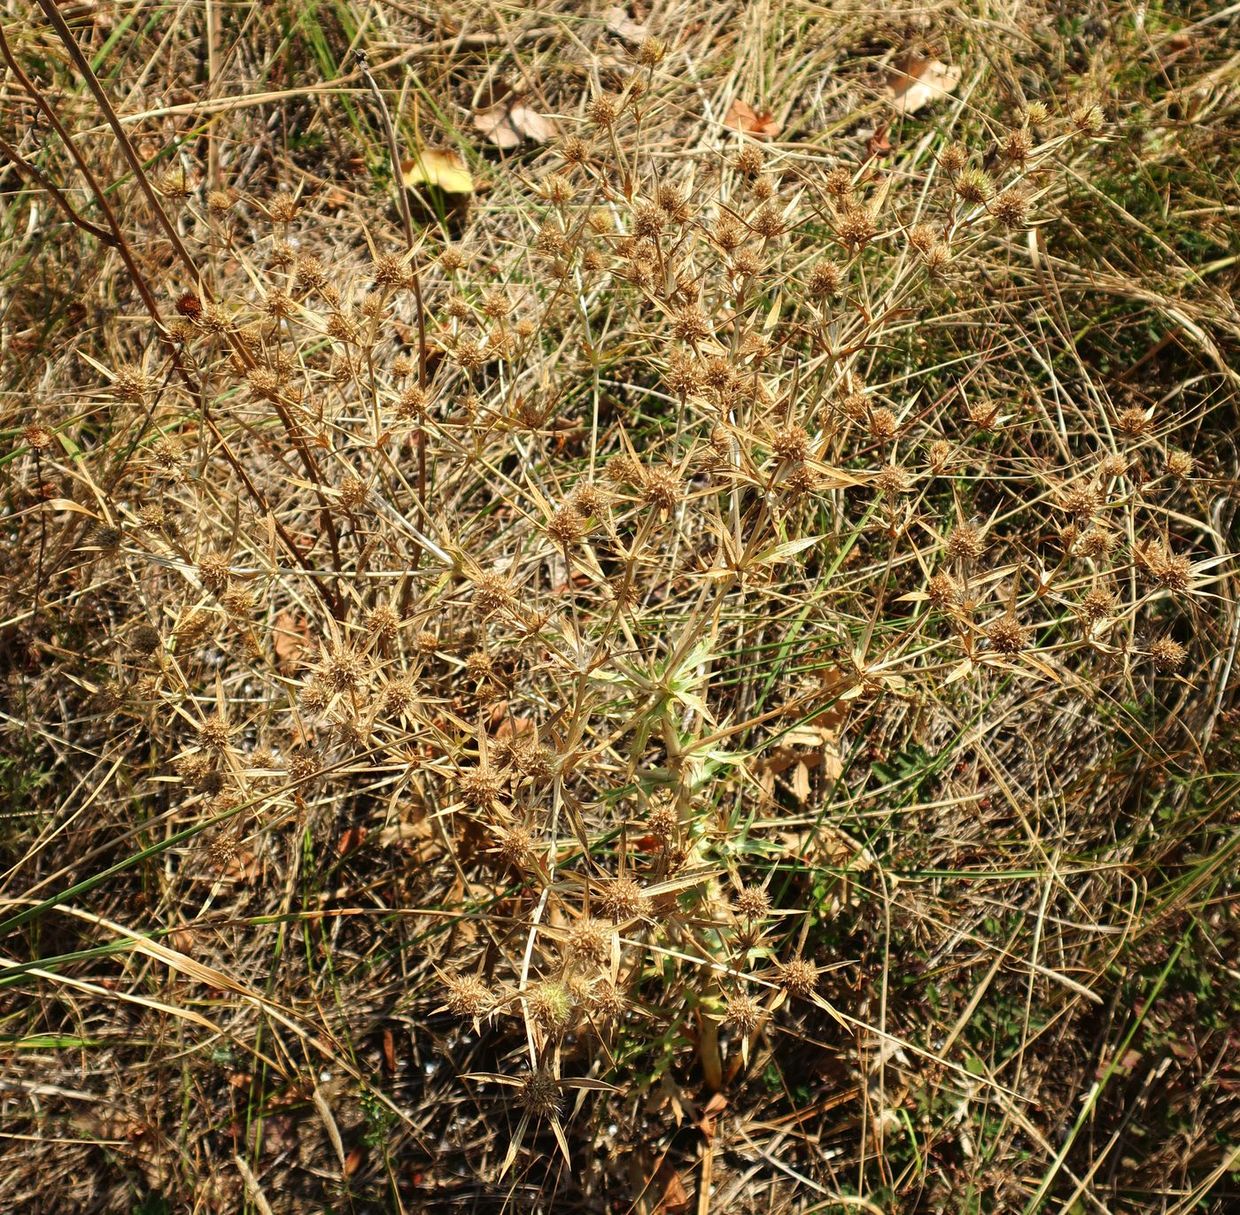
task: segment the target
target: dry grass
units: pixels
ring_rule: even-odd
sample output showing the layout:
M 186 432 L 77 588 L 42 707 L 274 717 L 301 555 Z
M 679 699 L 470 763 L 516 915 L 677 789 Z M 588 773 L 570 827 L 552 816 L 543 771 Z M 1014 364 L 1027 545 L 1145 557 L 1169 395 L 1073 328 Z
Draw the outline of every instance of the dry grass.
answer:
M 1237 846 L 1236 547 L 1238 14 L 1212 6 L 719 3 L 639 11 L 656 43 L 583 4 L 63 5 L 7 13 L 0 195 L 5 544 L 0 572 L 4 755 L 0 762 L 0 1117 L 4 1211 L 422 1210 L 1224 1212 L 1237 1197 Z M 507 88 L 559 127 L 559 139 L 498 152 L 471 124 L 471 110 Z M 891 65 L 910 47 L 961 67 L 956 92 L 904 117 L 886 99 Z M 393 147 L 457 150 L 477 191 L 393 190 Z M 735 98 L 773 112 L 774 140 L 739 135 L 724 120 Z

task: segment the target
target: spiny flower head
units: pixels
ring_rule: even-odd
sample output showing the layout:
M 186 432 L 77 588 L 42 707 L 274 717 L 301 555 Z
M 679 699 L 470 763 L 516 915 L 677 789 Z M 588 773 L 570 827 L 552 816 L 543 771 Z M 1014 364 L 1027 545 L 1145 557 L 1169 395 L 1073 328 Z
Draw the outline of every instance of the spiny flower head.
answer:
M 532 1020 L 547 1032 L 559 1032 L 568 1027 L 576 1002 L 567 984 L 553 981 L 545 981 L 530 986 L 524 994 Z
M 446 989 L 445 1004 L 452 1015 L 465 1020 L 472 1020 L 482 1016 L 493 1006 L 494 998 L 489 988 L 476 976 L 466 975 L 446 975 L 443 980 Z
M 1150 645 L 1149 653 L 1156 669 L 1161 672 L 1169 673 L 1179 670 L 1188 655 L 1184 646 L 1171 637 L 1163 637 L 1156 640 Z
M 1019 653 L 1028 647 L 1030 639 L 1030 630 L 1021 624 L 1010 613 L 995 621 L 987 628 L 986 635 L 994 651 L 1005 656 L 1011 656 Z
M 723 1022 L 725 1026 L 743 1034 L 752 1033 L 760 1022 L 762 1011 L 760 1005 L 749 995 L 743 993 L 730 996 L 725 1003 Z
M 530 1115 L 540 1119 L 549 1119 L 558 1115 L 560 1109 L 561 1095 L 559 1084 L 550 1070 L 545 1068 L 539 1068 L 528 1073 L 523 1080 L 519 1092 L 519 1102 Z
M 647 900 L 638 882 L 629 877 L 619 877 L 603 882 L 598 892 L 598 905 L 603 915 L 618 923 L 643 915 L 647 909 Z
M 808 960 L 798 958 L 785 963 L 779 968 L 778 981 L 785 991 L 792 996 L 803 998 L 810 996 L 816 988 L 818 979 L 818 968 Z
M 975 561 L 983 554 L 985 546 L 982 534 L 977 527 L 969 523 L 961 523 L 952 532 L 948 538 L 946 550 L 949 559 L 963 561 Z
M 752 885 L 747 885 L 738 892 L 735 899 L 737 911 L 743 916 L 749 919 L 760 919 L 769 913 L 771 906 L 770 898 L 765 889 Z

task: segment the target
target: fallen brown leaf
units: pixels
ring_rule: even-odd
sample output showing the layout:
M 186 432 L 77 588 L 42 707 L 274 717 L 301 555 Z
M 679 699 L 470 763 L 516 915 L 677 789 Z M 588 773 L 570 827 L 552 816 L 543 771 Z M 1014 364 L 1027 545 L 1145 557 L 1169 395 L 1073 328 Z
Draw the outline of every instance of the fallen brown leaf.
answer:
M 551 120 L 529 105 L 526 98 L 518 94 L 512 94 L 495 103 L 474 112 L 473 124 L 485 137 L 501 149 L 506 150 L 517 147 L 525 140 L 537 143 L 547 142 L 556 136 L 557 128 Z
M 758 111 L 739 98 L 734 98 L 724 119 L 725 125 L 760 139 L 774 139 L 782 129 L 782 125 L 769 109 Z
M 895 111 L 902 115 L 910 115 L 932 102 L 948 96 L 955 91 L 963 74 L 959 66 L 949 66 L 936 59 L 931 59 L 915 53 L 908 53 L 896 60 L 887 82 L 887 99 Z
M 648 35 L 648 27 L 646 23 L 639 23 L 629 16 L 625 8 L 617 5 L 605 9 L 603 16 L 607 29 L 626 41 L 636 44 L 641 43 Z
M 304 616 L 296 616 L 291 612 L 286 610 L 278 613 L 272 623 L 273 645 L 279 670 L 287 675 L 297 668 L 300 656 L 309 644 L 309 624 Z

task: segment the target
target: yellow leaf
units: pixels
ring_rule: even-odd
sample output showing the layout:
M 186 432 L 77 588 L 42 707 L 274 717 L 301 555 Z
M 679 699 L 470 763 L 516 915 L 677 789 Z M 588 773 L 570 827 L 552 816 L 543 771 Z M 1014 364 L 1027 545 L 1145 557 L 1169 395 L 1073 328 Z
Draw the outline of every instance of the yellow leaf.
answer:
M 420 149 L 412 159 L 402 162 L 402 182 L 407 188 L 427 184 L 449 194 L 472 194 L 474 190 L 474 181 L 463 158 L 456 151 L 449 149 Z

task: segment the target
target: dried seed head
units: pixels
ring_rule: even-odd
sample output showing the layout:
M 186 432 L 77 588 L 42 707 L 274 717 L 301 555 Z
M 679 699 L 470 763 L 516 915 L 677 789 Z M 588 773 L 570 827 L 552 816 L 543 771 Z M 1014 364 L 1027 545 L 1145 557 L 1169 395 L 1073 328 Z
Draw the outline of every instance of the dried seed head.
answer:
M 476 809 L 490 808 L 499 798 L 502 788 L 502 781 L 495 772 L 481 768 L 472 768 L 461 773 L 458 786 L 461 799 L 466 806 Z
M 757 210 L 749 219 L 749 224 L 754 233 L 767 240 L 775 239 L 783 233 L 786 227 L 784 219 L 777 206 L 767 202 Z
M 476 976 L 464 975 L 445 975 L 443 980 L 445 987 L 445 1004 L 452 1015 L 465 1020 L 472 1020 L 481 1017 L 493 1006 L 494 998 L 489 988 Z
M 954 142 L 944 149 L 940 156 L 940 165 L 947 174 L 954 177 L 963 171 L 968 162 L 969 156 L 967 148 L 961 143 Z
M 151 654 L 160 647 L 162 640 L 159 630 L 150 624 L 140 624 L 132 632 L 129 637 L 129 643 L 136 652 L 142 654 Z
M 578 964 L 600 966 L 607 962 L 611 954 L 611 944 L 614 933 L 609 924 L 595 918 L 584 918 L 575 922 L 569 929 L 565 942 L 565 952 L 569 959 Z
M 297 259 L 295 271 L 295 278 L 297 285 L 306 289 L 314 289 L 321 288 L 327 280 L 327 274 L 322 262 L 316 257 L 312 255 L 303 255 Z
M 1062 491 L 1060 500 L 1064 510 L 1073 515 L 1080 516 L 1088 516 L 1098 509 L 1102 500 L 1101 492 L 1094 486 L 1086 482 L 1079 482 L 1066 488 Z
M 54 440 L 54 435 L 50 430 L 36 423 L 26 426 L 22 433 L 22 440 L 31 450 L 39 452 L 45 451 L 52 447 Z
M 396 412 L 400 419 L 408 421 L 420 421 L 424 415 L 428 402 L 428 396 L 424 389 L 416 385 L 412 385 L 404 389 L 397 401 Z
M 1023 165 L 1029 157 L 1033 147 L 1033 139 L 1029 129 L 1019 128 L 1008 133 L 1001 142 L 999 146 L 999 155 L 1005 162 L 1017 166 Z
M 1008 614 L 993 622 L 986 630 L 986 635 L 995 652 L 1007 656 L 1015 655 L 1028 647 L 1030 639 L 1030 630 L 1018 622 L 1013 615 Z
M 1113 594 L 1102 588 L 1092 588 L 1083 598 L 1078 607 L 1079 615 L 1090 625 L 1110 616 L 1114 613 L 1117 601 Z
M 1100 527 L 1092 526 L 1078 539 L 1079 551 L 1084 555 L 1093 559 L 1101 559 L 1113 552 L 1118 542 L 1115 533 Z
M 333 693 L 351 692 L 359 688 L 369 673 L 370 663 L 366 656 L 348 642 L 330 647 L 316 672 L 317 678 Z
M 234 617 L 243 618 L 250 615 L 254 610 L 256 601 L 252 592 L 245 587 L 230 586 L 221 593 L 220 598 L 221 604 L 228 613 Z
M 1169 453 L 1166 462 L 1166 474 L 1178 480 L 1183 480 L 1192 476 L 1194 469 L 1194 461 L 1192 455 L 1186 452 L 1177 450 Z
M 586 141 L 577 136 L 568 136 L 562 140 L 558 147 L 559 154 L 567 165 L 579 166 L 584 164 L 588 161 L 590 154 L 589 146 Z
M 668 221 L 668 217 L 665 211 L 655 203 L 644 203 L 639 206 L 634 213 L 633 222 L 633 234 L 640 239 L 652 240 L 658 237 L 664 229 Z
M 178 167 L 167 170 L 160 175 L 156 183 L 156 189 L 164 197 L 174 201 L 181 202 L 188 198 L 191 191 L 190 183 L 184 168 Z
M 1158 583 L 1173 591 L 1185 591 L 1191 586 L 1192 568 L 1190 560 L 1185 556 L 1164 551 L 1150 566 L 1150 572 Z
M 912 478 L 907 470 L 897 464 L 886 464 L 875 479 L 875 485 L 883 495 L 889 498 L 895 498 L 906 494 L 910 489 Z
M 953 606 L 958 602 L 960 592 L 958 587 L 950 575 L 941 571 L 930 578 L 927 588 L 927 592 L 930 603 L 941 609 Z
M 1023 106 L 1018 112 L 1018 119 L 1023 125 L 1034 128 L 1043 126 L 1050 121 L 1050 113 L 1048 108 L 1044 103 L 1035 101 Z
M 739 152 L 734 161 L 734 166 L 739 174 L 750 179 L 762 172 L 764 161 L 763 152 L 755 144 L 746 144 Z
M 237 196 L 233 190 L 229 189 L 210 190 L 207 196 L 207 204 L 209 212 L 216 217 L 226 216 L 232 209 L 238 200 Z
M 668 511 L 674 509 L 681 499 L 682 487 L 679 475 L 670 467 L 664 466 L 646 470 L 641 483 L 642 497 L 647 504 L 659 510 Z
M 485 650 L 479 649 L 471 652 L 465 659 L 464 671 L 467 677 L 476 684 L 485 684 L 495 680 L 497 674 L 493 655 Z
M 1137 439 L 1149 433 L 1153 428 L 1153 421 L 1146 411 L 1139 407 L 1133 406 L 1123 410 L 1116 419 L 1116 428 L 1120 434 L 1130 439 Z
M 613 484 L 637 486 L 643 484 L 645 477 L 645 470 L 635 457 L 626 452 L 621 452 L 611 456 L 605 467 L 605 475 Z
M 217 871 L 224 871 L 235 857 L 239 849 L 240 834 L 237 828 L 223 825 L 214 835 L 208 847 L 207 854 L 208 864 Z
M 608 979 L 604 978 L 595 982 L 589 990 L 588 1001 L 591 1011 L 603 1018 L 611 1020 L 619 1017 L 624 1013 L 628 1005 L 623 993 Z
M 199 578 L 205 589 L 212 593 L 217 594 L 227 586 L 230 579 L 230 563 L 227 558 L 219 554 L 209 554 L 200 558 L 197 569 Z
M 662 62 L 666 54 L 666 45 L 661 39 L 654 37 L 645 37 L 639 45 L 635 54 L 635 58 L 640 65 L 647 67 L 653 67 Z
M 267 205 L 267 213 L 274 222 L 284 224 L 290 223 L 296 218 L 299 208 L 298 200 L 291 194 L 287 192 L 280 192 L 270 198 Z
M 550 173 L 541 181 L 539 189 L 543 198 L 554 205 L 563 206 L 569 203 L 576 194 L 576 187 L 568 177 L 559 173 Z
M 606 510 L 607 502 L 606 492 L 600 487 L 591 482 L 577 484 L 570 496 L 570 501 L 581 514 L 588 518 L 602 516 Z
M 946 466 L 951 453 L 951 443 L 944 439 L 938 439 L 931 443 L 927 452 L 927 462 L 931 471 L 938 472 Z
M 153 389 L 153 382 L 145 370 L 136 366 L 128 366 L 117 369 L 111 387 L 113 393 L 118 400 L 134 403 L 143 403 Z
M 838 201 L 851 199 L 854 189 L 852 174 L 848 169 L 842 166 L 837 166 L 829 171 L 824 179 L 823 187 L 828 196 Z
M 951 262 L 950 252 L 946 244 L 939 243 L 929 249 L 923 256 L 923 264 L 929 276 L 933 278 L 938 278 L 945 274 Z
M 565 504 L 555 511 L 546 526 L 548 536 L 559 545 L 566 548 L 571 547 L 581 541 L 587 530 L 586 519 L 573 504 Z
M 771 905 L 770 898 L 765 889 L 752 885 L 746 885 L 735 895 L 735 902 L 738 913 L 748 919 L 760 919 L 769 913 Z
M 717 220 L 712 230 L 712 236 L 714 241 L 723 252 L 730 254 L 740 247 L 746 239 L 747 231 L 729 215 L 724 215 Z
M 383 642 L 390 642 L 398 633 L 401 622 L 399 614 L 390 605 L 382 604 L 375 607 L 368 615 L 366 621 L 366 629 L 369 635 Z
M 834 296 L 839 290 L 843 281 L 843 272 L 836 264 L 828 260 L 819 260 L 813 267 L 809 276 L 808 284 L 811 294 L 820 298 Z
M 409 714 L 418 700 L 416 683 L 410 676 L 403 675 L 389 680 L 383 685 L 380 695 L 380 705 L 384 712 L 392 716 L 403 716 Z
M 651 807 L 647 821 L 648 832 L 664 846 L 679 835 L 679 820 L 674 803 L 669 797 L 665 797 Z
M 1005 227 L 1011 229 L 1027 226 L 1030 205 L 1028 195 L 1018 187 L 1011 187 L 1002 191 L 991 204 L 991 213 Z
M 609 127 L 614 123 L 620 111 L 622 99 L 612 94 L 603 93 L 595 96 L 586 104 L 585 111 L 587 119 L 596 126 Z
M 497 573 L 483 573 L 475 580 L 473 599 L 479 610 L 488 615 L 511 606 L 515 598 L 513 587 L 509 579 Z
M 778 980 L 782 988 L 790 995 L 800 998 L 806 998 L 813 994 L 817 986 L 818 976 L 818 968 L 808 960 L 797 958 L 779 967 Z
M 682 223 L 688 220 L 690 214 L 686 192 L 679 187 L 671 184 L 663 184 L 658 189 L 656 195 L 658 206 L 665 212 L 669 219 Z
M 519 870 L 524 869 L 533 857 L 533 838 L 528 830 L 520 825 L 514 825 L 503 830 L 499 834 L 495 853 L 503 863 Z
M 1127 475 L 1131 467 L 1130 458 L 1121 453 L 1111 453 L 1101 461 L 1098 471 L 1100 478 L 1104 480 L 1116 479 Z
M 877 233 L 875 218 L 868 207 L 854 206 L 846 209 L 839 217 L 836 224 L 836 236 L 850 253 L 854 253 L 869 243 Z
M 231 733 L 231 729 L 227 720 L 217 713 L 205 718 L 199 727 L 198 734 L 198 742 L 204 749 L 218 752 L 227 749 Z
M 1070 121 L 1077 131 L 1090 137 L 1098 137 L 1105 128 L 1105 116 L 1100 106 L 1095 103 L 1086 103 L 1073 108 L 1070 117 Z
M 695 343 L 709 336 L 712 330 L 709 319 L 703 309 L 698 304 L 691 304 L 672 311 L 672 332 L 679 340 Z
M 871 411 L 869 418 L 868 430 L 871 437 L 877 440 L 886 441 L 895 437 L 898 432 L 899 426 L 896 416 L 892 410 L 886 407 L 880 407 Z
M 810 453 L 810 437 L 803 427 L 794 425 L 777 432 L 772 441 L 772 450 L 782 460 L 798 463 L 804 461 Z
M 558 1116 L 560 1108 L 560 1088 L 552 1072 L 545 1068 L 540 1068 L 527 1074 L 522 1083 L 519 1096 L 520 1105 L 531 1115 L 540 1119 L 549 1119 Z
M 1163 637 L 1156 640 L 1150 645 L 1149 652 L 1150 657 L 1155 667 L 1159 672 L 1170 673 L 1177 671 L 1181 668 L 1187 656 L 1186 648 L 1171 637 Z
M 724 1025 L 742 1034 L 752 1033 L 757 1027 L 761 1018 L 761 1008 L 748 994 L 736 994 L 728 998 L 725 1005 L 723 1020 Z
M 933 225 L 925 223 L 921 223 L 914 226 L 907 234 L 908 245 L 923 256 L 932 248 L 939 244 L 941 240 L 940 235 Z
M 603 915 L 618 923 L 645 915 L 648 909 L 646 898 L 638 882 L 628 877 L 619 877 L 603 882 L 600 886 L 598 893 L 598 906 Z
M 956 527 L 948 538 L 946 548 L 948 559 L 962 561 L 976 561 L 983 553 L 985 546 L 982 534 L 976 526 L 968 523 L 962 523 Z
M 530 740 L 518 745 L 514 755 L 514 764 L 520 774 L 538 782 L 545 781 L 553 775 L 556 769 L 556 761 L 554 753 L 547 747 Z

